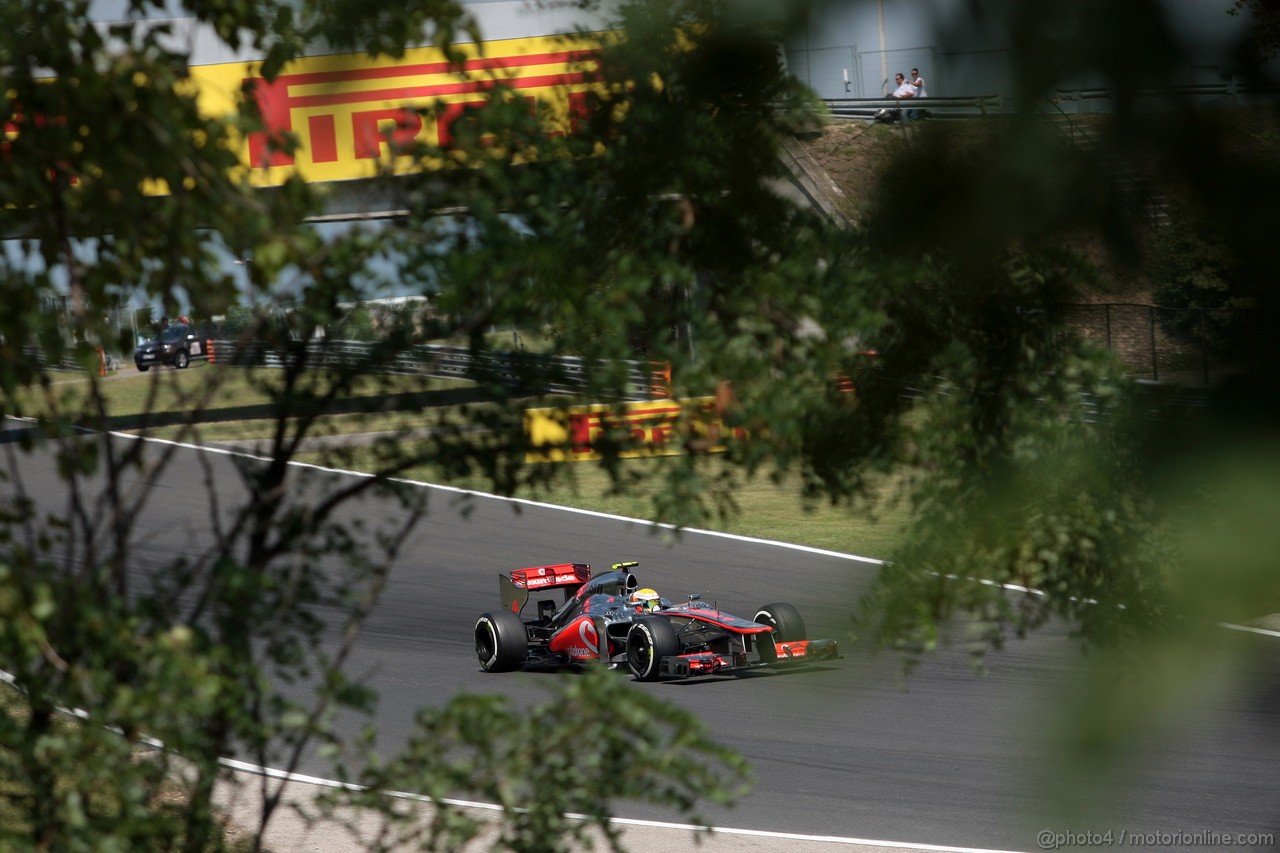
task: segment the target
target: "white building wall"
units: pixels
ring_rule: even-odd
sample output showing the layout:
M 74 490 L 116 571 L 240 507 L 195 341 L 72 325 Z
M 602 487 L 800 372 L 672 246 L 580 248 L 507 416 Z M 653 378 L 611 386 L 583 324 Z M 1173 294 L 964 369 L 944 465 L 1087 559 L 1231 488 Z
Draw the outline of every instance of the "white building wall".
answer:
M 483 39 L 487 41 L 552 35 L 598 28 L 582 11 L 528 0 L 463 0 L 463 4 L 479 24 Z M 185 14 L 176 0 L 167 0 L 167 9 L 151 11 L 147 20 L 170 22 L 178 44 L 191 49 L 191 64 L 200 65 L 261 60 L 262 54 L 247 47 L 235 52 L 219 41 L 211 29 L 198 25 L 195 19 Z M 91 20 L 103 24 L 127 20 L 129 0 L 93 0 L 90 9 Z M 309 55 L 318 55 L 337 52 L 318 45 Z M 470 41 L 460 34 L 462 43 Z
M 1012 81 L 1006 35 L 973 10 L 1038 0 L 816 0 L 807 26 L 784 45 L 789 70 L 825 98 L 880 98 L 892 91 L 893 74 L 919 67 L 932 97 L 1011 93 Z M 1186 48 L 1190 59 L 1184 73 L 1186 83 L 1220 83 L 1229 74 L 1230 52 L 1246 25 L 1246 18 L 1227 15 L 1233 0 L 1164 0 L 1174 37 Z M 531 0 L 463 0 L 470 13 L 477 19 L 486 41 L 555 34 L 594 26 L 580 10 Z M 176 0 L 168 0 L 167 9 L 151 13 L 150 18 L 171 20 L 183 42 L 193 47 L 193 65 L 260 59 L 249 50 L 232 51 L 182 13 Z M 91 17 L 100 22 L 120 21 L 127 15 L 128 0 L 92 0 Z M 1065 88 L 1091 87 L 1100 81 L 1081 79 L 1062 82 Z M 1095 24 L 1105 28 L 1110 22 L 1103 19 Z M 320 46 L 313 53 L 329 53 Z
M 817 0 L 807 26 L 784 45 L 790 70 L 826 98 L 879 98 L 891 92 L 893 75 L 917 66 L 928 83 L 929 95 L 954 97 L 984 94 L 1013 94 L 1007 34 L 993 26 L 997 18 L 975 14 L 975 8 L 999 8 L 1000 1 L 975 3 L 971 0 Z M 1181 75 L 1187 84 L 1221 83 L 1231 75 L 1232 51 L 1247 25 L 1247 18 L 1227 15 L 1233 0 L 1164 0 L 1172 38 L 1184 48 L 1189 60 Z M 1063 89 L 1096 86 L 1101 81 L 1080 78 L 1062 81 Z M 1096 27 L 1123 26 L 1123 15 L 1090 23 Z M 1036 0 L 1004 0 L 1013 3 Z

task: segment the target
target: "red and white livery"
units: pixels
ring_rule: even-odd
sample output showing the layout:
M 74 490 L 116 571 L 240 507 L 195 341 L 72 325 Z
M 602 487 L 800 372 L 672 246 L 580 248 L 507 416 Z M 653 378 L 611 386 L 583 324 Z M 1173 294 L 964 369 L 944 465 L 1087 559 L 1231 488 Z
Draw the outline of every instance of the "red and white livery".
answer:
M 656 608 L 638 607 L 629 602 L 639 585 L 631 570 L 636 562 L 623 562 L 593 577 L 587 564 L 570 563 L 524 568 L 499 576 L 501 609 L 481 614 L 474 627 L 475 648 L 482 669 L 492 672 L 511 671 L 527 666 L 556 668 L 602 662 L 614 668 L 627 667 L 637 680 L 739 673 L 755 668 L 788 666 L 832 660 L 840 657 L 836 640 L 808 638 L 803 620 L 792 605 L 780 602 L 761 606 L 750 620 L 727 613 L 693 595 L 677 605 L 661 598 Z

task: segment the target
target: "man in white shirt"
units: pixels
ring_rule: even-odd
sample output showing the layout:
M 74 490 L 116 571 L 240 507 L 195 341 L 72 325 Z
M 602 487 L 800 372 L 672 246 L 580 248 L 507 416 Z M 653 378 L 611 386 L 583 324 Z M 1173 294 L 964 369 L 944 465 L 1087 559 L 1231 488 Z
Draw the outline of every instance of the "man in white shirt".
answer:
M 913 68 L 911 71 L 911 79 L 909 84 L 914 90 L 913 100 L 916 100 L 927 97 L 924 78 L 920 77 L 918 68 Z M 907 120 L 915 120 L 922 116 L 923 110 L 916 108 L 905 111 Z
M 913 85 L 906 82 L 903 74 L 899 73 L 895 75 L 896 88 L 890 97 L 900 100 L 915 97 L 915 89 Z
M 927 97 L 924 78 L 920 77 L 918 68 L 911 69 L 911 84 L 915 92 L 914 97 L 919 98 Z
M 910 83 L 906 82 L 903 74 L 899 73 L 895 75 L 896 87 L 890 97 L 900 101 L 915 98 L 915 89 Z M 895 110 L 880 110 L 877 114 L 877 120 L 891 122 L 897 117 L 894 113 L 900 114 L 904 122 L 909 116 L 899 108 Z

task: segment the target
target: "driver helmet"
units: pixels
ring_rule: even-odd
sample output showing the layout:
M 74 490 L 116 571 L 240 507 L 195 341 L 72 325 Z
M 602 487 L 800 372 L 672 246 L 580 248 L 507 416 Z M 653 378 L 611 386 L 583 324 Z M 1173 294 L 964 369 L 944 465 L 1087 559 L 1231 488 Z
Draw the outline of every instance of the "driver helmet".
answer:
M 632 592 L 628 599 L 630 605 L 638 610 L 651 611 L 658 609 L 660 605 L 660 597 L 656 591 L 650 588 L 642 588 Z

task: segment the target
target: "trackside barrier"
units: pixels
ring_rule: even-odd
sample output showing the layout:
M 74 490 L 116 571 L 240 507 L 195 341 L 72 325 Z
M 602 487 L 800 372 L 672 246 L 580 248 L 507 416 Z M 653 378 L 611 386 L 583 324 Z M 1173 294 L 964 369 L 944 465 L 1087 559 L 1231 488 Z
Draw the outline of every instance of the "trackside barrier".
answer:
M 997 94 L 960 97 L 929 97 L 916 100 L 911 99 L 901 100 L 891 98 L 823 99 L 832 118 L 871 120 L 880 109 L 910 109 L 921 110 L 930 118 L 980 118 L 1006 111 L 1002 96 Z
M 23 358 L 37 365 L 40 369 L 70 372 L 83 372 L 86 364 L 77 360 L 71 353 L 64 353 L 58 361 L 50 361 L 41 348 L 33 345 L 27 345 L 22 347 Z
M 592 374 L 605 367 L 616 368 L 619 362 L 596 361 L 570 356 L 541 355 L 524 352 L 487 352 L 475 354 L 466 348 L 437 345 L 415 345 L 386 357 L 377 343 L 354 341 L 329 340 L 298 342 L 297 349 L 285 351 L 258 341 L 240 342 L 210 339 L 207 352 L 211 363 L 283 368 L 289 359 L 304 359 L 309 366 L 367 370 L 374 373 L 468 380 L 534 394 L 576 394 L 590 390 Z M 627 390 L 621 399 L 634 400 L 668 397 L 670 388 L 670 366 L 640 361 L 624 361 Z

